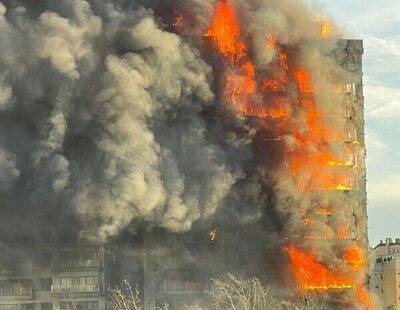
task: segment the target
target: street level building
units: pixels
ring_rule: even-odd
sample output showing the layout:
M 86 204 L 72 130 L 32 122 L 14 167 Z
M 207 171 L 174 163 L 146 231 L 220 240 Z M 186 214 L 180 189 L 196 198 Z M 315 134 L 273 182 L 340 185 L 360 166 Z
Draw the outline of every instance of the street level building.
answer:
M 384 309 L 395 306 L 398 310 L 400 307 L 400 237 L 393 240 L 390 238 L 386 238 L 386 240 L 381 242 L 374 248 L 372 250 L 373 263 L 371 275 L 371 289 L 379 299 L 382 308 Z

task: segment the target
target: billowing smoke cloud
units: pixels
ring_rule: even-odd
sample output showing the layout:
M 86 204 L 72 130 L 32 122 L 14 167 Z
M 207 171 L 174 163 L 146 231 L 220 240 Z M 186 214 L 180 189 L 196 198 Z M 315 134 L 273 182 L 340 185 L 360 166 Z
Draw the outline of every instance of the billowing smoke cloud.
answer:
M 0 2 L 1 13 L 0 80 L 1 92 L 0 101 L 2 124 L 0 163 L 1 176 L 0 189 L 7 198 L 10 210 L 18 205 L 22 212 L 33 213 L 41 209 L 40 213 L 56 209 L 59 214 L 68 214 L 78 219 L 82 235 L 92 239 L 106 240 L 108 236 L 114 236 L 133 222 L 144 221 L 175 231 L 187 231 L 194 221 L 211 217 L 223 202 L 236 180 L 243 176 L 240 166 L 229 163 L 229 152 L 210 139 L 210 128 L 203 115 L 214 103 L 211 69 L 202 59 L 198 50 L 192 47 L 177 35 L 167 31 L 150 9 L 134 3 L 75 0 L 77 1 L 44 2 L 38 6 L 28 1 Z M 14 222 L 3 217 L 4 222 Z
M 162 227 L 174 232 L 187 232 L 197 222 L 222 216 L 226 222 L 250 222 L 263 216 L 264 225 L 271 235 L 262 240 L 275 244 L 296 243 L 300 251 L 313 251 L 315 259 L 339 274 L 348 272 L 352 267 L 343 258 L 343 252 L 359 237 L 361 247 L 365 247 L 365 216 L 358 203 L 364 199 L 364 189 L 348 193 L 320 190 L 313 161 L 334 161 L 348 151 L 349 144 L 335 142 L 344 136 L 352 143 L 351 156 L 359 158 L 356 178 L 363 177 L 363 145 L 357 145 L 352 133 L 363 131 L 352 120 L 362 117 L 362 111 L 331 87 L 352 81 L 354 76 L 343 70 L 334 56 L 339 47 L 334 23 L 323 12 L 312 10 L 308 4 L 299 0 L 230 0 L 240 30 L 235 35 L 240 52 L 218 53 L 211 35 L 205 37 L 218 4 L 227 2 L 210 0 L 139 0 L 135 1 L 65 0 L 56 1 L 0 0 L 0 201 L 3 212 L 0 233 L 24 235 L 37 231 L 49 223 L 74 229 L 84 238 L 103 242 L 143 222 L 148 227 Z M 261 122 L 248 106 L 265 108 L 284 101 L 283 115 Z M 294 75 L 302 73 L 307 70 L 313 91 L 304 91 Z M 331 38 L 321 38 L 319 14 L 330 22 Z M 363 281 L 365 268 L 361 268 L 351 276 L 358 286 Z M 312 92 L 311 117 L 304 98 Z M 263 79 L 275 81 L 273 88 L 264 83 Z M 352 105 L 354 115 L 343 117 Z M 337 241 L 338 233 L 351 241 Z M 345 234 L 336 230 L 344 225 Z M 322 115 L 330 118 L 314 120 Z M 346 188 L 350 184 L 335 184 Z M 328 139 L 325 132 L 334 134 Z M 355 159 L 348 166 L 355 166 Z

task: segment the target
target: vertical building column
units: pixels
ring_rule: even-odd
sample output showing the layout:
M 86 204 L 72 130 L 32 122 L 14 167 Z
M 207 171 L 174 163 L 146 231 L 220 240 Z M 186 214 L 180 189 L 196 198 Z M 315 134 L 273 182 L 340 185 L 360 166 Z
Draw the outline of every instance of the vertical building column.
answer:
M 152 245 L 152 232 L 143 231 L 143 257 L 144 279 L 143 291 L 144 299 L 144 310 L 154 310 L 156 305 L 155 304 L 155 278 L 154 271 L 151 266 L 151 258 L 149 255 Z

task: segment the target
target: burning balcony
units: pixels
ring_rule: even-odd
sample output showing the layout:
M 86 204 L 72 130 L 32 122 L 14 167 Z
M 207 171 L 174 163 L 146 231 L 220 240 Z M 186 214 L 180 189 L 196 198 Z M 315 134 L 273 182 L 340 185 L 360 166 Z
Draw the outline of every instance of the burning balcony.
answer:
M 313 191 L 343 191 L 358 190 L 358 185 L 355 177 L 351 172 L 347 170 L 337 171 L 333 171 L 328 168 L 323 169 L 321 168 L 317 170 L 305 171 L 300 171 L 298 177 L 296 178 L 299 190 L 304 192 Z

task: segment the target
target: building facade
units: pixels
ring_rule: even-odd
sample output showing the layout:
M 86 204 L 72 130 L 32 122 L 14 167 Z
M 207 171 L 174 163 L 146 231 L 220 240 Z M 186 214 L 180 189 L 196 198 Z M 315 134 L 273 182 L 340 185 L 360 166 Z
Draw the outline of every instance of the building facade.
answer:
M 395 306 L 398 310 L 400 307 L 400 238 L 396 238 L 393 242 L 392 238 L 386 238 L 385 242 L 381 241 L 376 247 L 371 250 L 373 264 L 371 274 L 371 289 L 379 299 L 382 308 L 386 309 Z
M 274 218 L 274 214 L 266 214 L 271 210 L 264 210 L 265 213 L 258 222 L 246 226 L 231 222 L 211 221 L 185 234 L 175 234 L 162 231 L 153 231 L 146 234 L 144 238 L 145 255 L 144 260 L 144 296 L 149 302 L 146 309 L 152 309 L 166 301 L 175 309 L 185 309 L 185 303 L 190 300 L 200 305 L 205 291 L 211 288 L 210 279 L 222 276 L 229 272 L 246 276 L 256 276 L 266 283 L 276 283 L 279 279 L 282 266 L 286 265 L 285 258 L 280 254 L 279 243 L 274 244 L 268 232 L 276 232 L 280 227 L 271 227 L 280 220 Z M 322 209 L 314 214 L 313 223 L 324 222 L 330 230 L 326 232 L 339 245 L 358 246 L 367 252 L 366 178 L 365 161 L 364 117 L 364 101 L 362 75 L 362 57 L 364 52 L 362 40 L 338 40 L 337 58 L 341 67 L 347 71 L 348 80 L 338 88 L 343 95 L 345 109 L 334 116 L 344 124 L 342 135 L 334 143 L 341 144 L 338 148 L 347 150 L 342 164 L 328 166 L 326 175 L 333 176 L 335 188 L 330 192 L 332 196 L 347 197 L 339 211 Z M 266 138 L 268 134 L 260 130 L 252 143 L 265 146 L 266 152 L 270 153 L 276 143 L 283 143 L 274 136 Z M 320 240 L 327 237 L 323 235 L 308 236 Z M 310 184 L 315 187 L 315 191 L 321 190 L 321 184 Z M 257 137 L 262 142 L 257 143 Z
M 201 304 L 204 299 L 205 292 L 211 288 L 211 278 L 218 278 L 230 272 L 246 276 L 256 276 L 268 284 L 274 282 L 279 275 L 280 269 L 287 263 L 279 249 L 279 243 L 274 244 L 270 234 L 265 232 L 279 231 L 279 227 L 272 227 L 280 222 L 267 209 L 257 223 L 244 224 L 232 222 L 222 217 L 195 226 L 190 232 L 181 234 L 170 233 L 163 229 L 143 230 L 136 238 L 129 237 L 126 246 L 119 245 L 120 251 L 116 251 L 116 259 L 123 265 L 119 271 L 121 277 L 127 277 L 133 283 L 139 285 L 139 290 L 144 294 L 145 309 L 153 310 L 157 306 L 167 302 L 173 310 L 184 309 L 192 303 Z M 107 285 L 111 282 L 111 275 L 114 262 L 113 255 L 104 247 L 81 245 L 51 245 L 47 244 L 40 247 L 37 253 L 20 262 L 10 262 L 0 268 L 0 310 L 68 310 L 77 308 L 81 310 L 104 310 L 106 306 L 105 293 Z M 335 233 L 341 241 L 358 244 L 358 240 L 366 241 L 366 208 L 364 120 L 363 112 L 364 104 L 362 81 L 362 63 L 363 45 L 361 40 L 340 40 L 339 51 L 342 67 L 352 74 L 352 78 L 343 87 L 348 109 L 339 117 L 347 121 L 343 138 L 337 143 L 345 143 L 349 152 L 346 164 L 330 168 L 336 171 L 338 176 L 345 175 L 343 186 L 347 196 L 354 195 L 353 205 L 349 206 L 345 214 L 338 214 L 346 225 Z M 321 221 L 331 222 L 332 212 L 322 211 L 314 217 L 327 217 Z M 136 275 L 131 277 L 129 269 L 137 269 Z M 382 264 L 382 271 L 377 271 L 379 280 L 384 269 Z M 372 284 L 383 291 L 382 284 Z M 269 145 L 275 142 L 273 136 Z M 390 265 L 386 259 L 386 268 Z
M 105 310 L 106 268 L 106 251 L 104 247 L 77 245 L 64 246 L 40 245 L 37 250 L 26 252 L 15 261 L 3 263 L 0 269 L 0 310 L 63 310 L 67 309 L 92 310 Z

